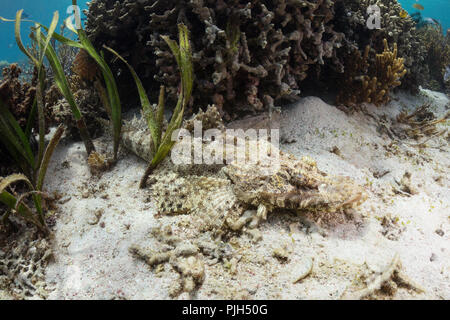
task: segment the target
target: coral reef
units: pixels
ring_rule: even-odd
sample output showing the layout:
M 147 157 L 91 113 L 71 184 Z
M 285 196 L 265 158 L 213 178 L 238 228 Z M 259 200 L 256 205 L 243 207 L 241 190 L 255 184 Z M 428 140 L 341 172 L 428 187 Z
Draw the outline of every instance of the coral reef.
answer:
M 297 159 L 291 155 L 282 152 L 268 141 L 253 141 L 219 131 L 217 135 L 210 143 L 198 142 L 204 154 L 213 155 L 212 163 L 204 165 L 192 165 L 192 150 L 195 146 L 197 137 L 193 139 L 181 139 L 173 153 L 177 158 L 177 163 L 173 164 L 169 160 L 165 161 L 152 177 L 153 183 L 153 195 L 161 213 L 172 215 L 192 213 L 203 222 L 198 225 L 217 230 L 221 229 L 224 221 L 232 217 L 239 217 L 245 207 L 258 208 L 258 217 L 277 208 L 299 211 L 339 212 L 359 205 L 366 200 L 365 192 L 359 187 L 354 185 L 350 179 L 339 177 L 328 177 L 318 170 L 316 163 L 310 158 Z M 144 159 L 153 152 L 144 120 L 133 119 L 130 125 L 126 125 L 122 142 L 127 149 Z M 212 124 L 216 127 L 223 124 L 216 108 L 212 107 L 205 112 L 201 112 L 189 121 L 185 121 L 186 128 L 192 129 L 192 122 L 199 118 L 206 124 Z M 258 164 L 249 161 L 251 149 L 260 150 Z M 246 160 L 234 157 L 234 149 L 244 147 Z M 279 168 L 274 164 L 281 164 Z
M 177 33 L 177 22 L 184 22 L 193 34 L 192 40 L 196 85 L 191 106 L 198 108 L 214 103 L 226 120 L 235 119 L 239 114 L 258 112 L 270 108 L 274 101 L 296 98 L 300 92 L 300 84 L 308 75 L 308 70 L 326 64 L 333 64 L 342 71 L 342 66 L 336 55 L 336 49 L 342 45 L 343 34 L 333 31 L 334 5 L 332 1 L 317 0 L 311 1 L 290 1 L 284 0 L 262 1 L 199 1 L 195 0 L 173 1 L 133 1 L 95 0 L 90 3 L 86 30 L 94 44 L 99 48 L 104 44 L 116 50 L 136 69 L 147 88 L 156 94 L 162 82 L 169 90 L 169 98 L 173 99 L 177 97 L 179 80 L 175 70 L 176 65 L 167 45 L 159 36 L 167 34 L 173 38 Z M 120 83 L 131 83 L 132 79 L 127 79 L 120 73 Z
M 23 130 L 25 130 L 26 125 L 32 109 L 36 92 L 35 83 L 36 85 L 36 77 L 34 77 L 33 82 L 29 83 L 21 80 L 20 77 L 22 70 L 17 64 L 14 64 L 3 67 L 3 77 L 0 81 L 0 98 L 11 112 Z M 6 176 L 13 171 L 11 171 L 13 163 L 11 159 L 8 158 L 8 153 L 1 143 L 0 145 L 0 152 L 2 156 L 0 160 L 0 176 Z M 37 131 L 37 120 L 34 127 Z
M 337 103 L 354 106 L 364 102 L 373 103 L 378 106 L 389 102 L 390 98 L 389 94 L 391 90 L 401 84 L 401 80 L 407 72 L 404 66 L 404 59 L 397 57 L 398 51 L 395 42 L 393 51 L 390 51 L 386 38 L 384 41 L 384 50 L 382 54 L 377 54 L 373 66 L 369 62 L 370 46 L 366 46 L 363 56 L 357 49 L 354 54 L 350 58 L 353 63 L 349 63 L 344 75 L 344 86 L 337 98 Z
M 0 98 L 10 109 L 15 118 L 23 130 L 25 127 L 32 108 L 36 92 L 35 83 L 36 85 L 36 77 L 31 84 L 20 80 L 20 76 L 22 72 L 21 67 L 20 69 L 16 63 L 3 68 L 3 79 L 0 83 Z
M 416 93 L 429 72 L 424 62 L 427 54 L 414 20 L 410 16 L 401 17 L 403 10 L 397 0 L 301 1 L 274 0 L 270 1 L 164 1 L 125 1 L 121 3 L 111 0 L 93 0 L 88 13 L 87 32 L 98 48 L 105 44 L 113 48 L 124 56 L 138 72 L 147 89 L 157 95 L 159 84 L 163 84 L 169 89 L 169 99 L 175 99 L 179 90 L 175 64 L 161 35 L 176 35 L 176 22 L 185 22 L 195 35 L 192 39 L 196 84 L 191 106 L 196 109 L 188 110 L 188 114 L 210 104 L 215 104 L 227 122 L 247 113 L 259 113 L 281 103 L 297 98 L 306 78 L 311 86 L 316 82 L 334 82 L 345 70 L 354 69 L 352 58 L 357 50 L 363 51 L 368 44 L 375 52 L 382 52 L 385 38 L 390 48 L 397 44 L 398 56 L 403 58 L 406 72 L 399 87 Z M 367 28 L 367 8 L 371 5 L 377 5 L 381 11 L 381 29 Z M 128 91 L 131 80 L 116 66 L 124 94 Z M 377 64 L 376 55 L 369 55 L 368 60 L 369 65 Z M 379 98 L 381 104 L 387 98 Z
M 7 61 L 3 60 L 1 61 L 0 62 L 0 74 L 2 74 L 3 73 L 3 69 L 11 64 Z
M 342 60 L 346 60 L 345 68 L 351 67 L 352 62 L 347 56 L 352 56 L 355 49 L 363 50 L 368 45 L 376 52 L 381 52 L 384 48 L 384 38 L 388 41 L 389 47 L 393 47 L 394 43 L 397 43 L 398 52 L 398 56 L 404 58 L 404 62 L 407 72 L 403 80 L 400 88 L 408 90 L 414 93 L 418 93 L 419 86 L 423 81 L 423 74 L 428 71 L 424 62 L 426 50 L 419 36 L 415 21 L 409 16 L 402 18 L 401 13 L 403 9 L 397 0 L 335 0 L 335 30 L 344 33 L 346 40 L 342 49 L 338 51 L 338 57 Z M 376 5 L 381 9 L 380 18 L 380 29 L 372 29 L 368 28 L 367 23 L 369 16 L 367 12 L 369 6 Z M 369 57 L 369 64 L 375 63 L 375 57 Z
M 163 264 L 168 263 L 179 275 L 179 279 L 170 285 L 169 292 L 172 297 L 176 297 L 183 292 L 191 293 L 199 286 L 203 283 L 205 276 L 205 270 L 204 263 L 199 254 L 200 250 L 198 246 L 187 241 L 183 241 L 173 235 L 171 227 L 161 228 L 156 227 L 152 231 L 152 235 L 161 242 L 162 250 L 156 251 L 136 245 L 130 246 L 129 251 L 137 258 L 143 260 L 152 268 L 161 269 Z
M 447 74 L 447 80 L 445 75 L 450 64 L 450 34 L 444 35 L 441 25 L 433 24 L 428 24 L 419 30 L 419 36 L 425 48 L 425 62 L 428 68 L 428 72 L 424 73 L 424 81 L 423 86 L 436 91 L 445 91 L 449 86 L 449 80 Z
M 98 118 L 106 117 L 106 112 L 109 112 L 109 104 L 104 102 L 108 99 L 101 95 L 106 95 L 106 91 L 100 79 L 101 72 L 97 64 L 88 54 L 85 50 L 80 49 L 73 60 L 71 67 L 72 74 L 69 78 L 69 82 L 70 88 L 73 93 L 75 100 L 83 116 L 88 127 L 89 134 L 93 137 L 99 136 L 102 132 L 102 125 L 98 122 Z M 69 132 L 71 136 L 78 139 L 80 137 L 79 128 L 77 122 L 73 117 L 69 103 L 62 96 L 54 84 L 46 93 L 46 108 L 52 110 L 53 117 L 58 123 L 63 123 L 69 128 Z M 102 104 L 106 109 L 101 108 Z
M 155 150 L 151 139 L 149 139 L 150 135 L 150 131 L 145 120 L 145 117 L 142 113 L 140 118 L 134 117 L 132 120 L 124 122 L 122 133 L 122 144 L 125 148 L 145 161 L 150 161 Z M 224 130 L 225 128 L 219 112 L 216 107 L 213 105 L 208 107 L 205 113 L 201 110 L 190 118 L 184 121 L 182 127 L 192 133 L 194 132 L 194 126 L 196 121 L 201 122 L 203 132 L 204 131 L 210 129 L 215 129 Z M 167 129 L 168 122 L 166 120 L 163 124 L 163 132 Z M 152 107 L 156 110 L 156 104 Z
M 97 119 L 100 117 L 105 117 L 106 115 L 103 109 L 98 106 L 102 105 L 99 97 L 95 90 L 86 83 L 82 83 L 81 86 L 74 93 L 75 100 L 80 109 L 85 120 L 91 137 L 98 137 L 102 132 L 102 126 Z M 61 98 L 54 104 L 47 104 L 46 108 L 51 109 L 52 116 L 55 121 L 59 123 L 63 123 L 67 126 L 69 135 L 74 138 L 79 140 L 80 136 L 79 129 L 76 122 L 73 117 L 69 103 L 67 102 L 65 98 Z

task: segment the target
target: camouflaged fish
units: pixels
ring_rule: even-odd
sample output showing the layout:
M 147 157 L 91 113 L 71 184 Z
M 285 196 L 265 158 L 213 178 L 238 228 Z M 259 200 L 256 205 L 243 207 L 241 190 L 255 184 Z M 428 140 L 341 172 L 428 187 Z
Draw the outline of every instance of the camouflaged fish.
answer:
M 268 213 L 280 209 L 285 209 L 299 213 L 312 212 L 319 215 L 323 213 L 342 213 L 361 205 L 367 198 L 365 191 L 351 179 L 346 177 L 328 175 L 318 169 L 315 161 L 307 156 L 299 159 L 278 149 L 267 141 L 258 139 L 257 145 L 279 155 L 276 168 L 271 161 L 259 161 L 255 163 L 242 163 L 238 161 L 219 165 L 175 165 L 167 158 L 151 177 L 151 193 L 160 214 L 169 215 L 189 215 L 202 226 L 199 231 L 231 229 L 238 230 L 249 224 L 254 226 L 266 218 Z M 208 113 L 216 117 L 218 113 L 212 106 Z M 211 147 L 213 143 L 203 144 L 203 148 Z M 242 139 L 240 143 L 250 143 Z M 141 143 L 133 143 L 142 147 Z

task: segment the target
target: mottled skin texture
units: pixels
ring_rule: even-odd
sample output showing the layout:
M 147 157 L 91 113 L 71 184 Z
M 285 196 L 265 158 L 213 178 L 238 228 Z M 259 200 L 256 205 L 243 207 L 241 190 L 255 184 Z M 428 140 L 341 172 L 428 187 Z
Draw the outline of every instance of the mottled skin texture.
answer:
M 267 213 L 279 209 L 286 209 L 300 213 L 307 212 L 315 214 L 345 212 L 360 205 L 367 198 L 364 190 L 348 177 L 330 176 L 320 171 L 313 159 L 306 157 L 299 159 L 278 149 L 267 141 L 258 141 L 256 145 L 260 151 L 264 148 L 273 156 L 279 154 L 279 158 L 263 158 L 253 163 L 247 162 L 243 164 L 235 161 L 217 165 L 174 165 L 169 158 L 165 160 L 149 179 L 152 191 L 152 198 L 156 203 L 159 213 L 170 215 L 188 214 L 199 221 L 199 231 L 212 230 L 222 230 L 225 225 L 234 230 L 241 229 L 256 216 L 258 221 L 265 220 Z M 141 125 L 128 126 L 123 142 L 128 149 L 142 157 L 150 154 L 150 150 L 142 150 L 152 145 L 141 141 L 149 141 L 149 136 Z M 212 107 L 205 113 L 200 113 L 196 120 L 200 120 L 204 123 L 218 123 L 216 107 Z M 215 142 L 203 143 L 203 151 L 213 146 Z M 236 145 L 250 143 L 240 139 L 236 139 Z M 191 129 L 192 121 L 186 121 L 184 127 Z M 232 146 L 225 144 L 224 150 Z M 247 147 L 247 158 L 251 150 Z M 190 143 L 182 140 L 179 144 Z M 255 214 L 247 214 L 251 210 Z M 211 117 L 211 121 L 205 118 Z M 206 128 L 212 127 L 206 124 Z
M 282 152 L 267 141 L 258 141 L 256 145 L 259 153 L 270 157 L 261 156 L 255 164 L 248 161 L 251 150 L 248 140 L 236 139 L 235 144 L 247 147 L 246 155 L 247 163 L 242 164 L 236 161 L 213 165 L 201 164 L 197 165 L 189 164 L 175 165 L 169 157 L 159 166 L 149 178 L 150 192 L 149 199 L 156 205 L 157 211 L 156 217 L 177 231 L 167 233 L 153 232 L 152 236 L 158 241 L 157 248 L 165 248 L 156 252 L 137 246 L 130 247 L 132 254 L 152 266 L 160 266 L 168 261 L 181 277 L 169 289 L 171 296 L 176 296 L 183 291 L 191 293 L 203 283 L 205 275 L 204 255 L 208 256 L 208 248 L 220 253 L 219 245 L 234 236 L 236 232 L 249 235 L 253 241 L 259 241 L 262 236 L 257 227 L 261 221 L 266 219 L 269 212 L 280 210 L 288 210 L 314 216 L 315 220 L 327 220 L 327 214 L 333 217 L 361 204 L 366 198 L 364 190 L 348 178 L 329 176 L 318 170 L 315 160 L 305 157 L 298 159 L 291 155 Z M 141 126 L 128 126 L 124 143 L 132 143 L 127 148 L 132 151 L 148 154 L 140 140 L 149 138 Z M 209 111 L 200 114 L 197 120 L 201 120 L 207 127 L 221 127 L 217 117 L 218 113 L 213 106 Z M 218 138 L 214 142 L 202 143 L 203 154 L 220 142 Z M 176 145 L 192 151 L 191 141 L 184 139 Z M 183 239 L 188 241 L 187 245 L 179 246 L 175 234 L 181 235 Z M 192 120 L 184 123 L 184 128 L 192 131 Z M 225 156 L 233 145 L 224 144 Z M 183 255 L 177 256 L 177 252 L 187 252 L 189 256 Z M 166 219 L 160 215 L 179 216 Z M 233 260 L 238 261 L 233 256 L 227 263 Z
M 338 176 L 333 177 L 319 171 L 314 160 L 305 156 L 300 160 L 291 155 L 281 152 L 279 171 L 271 175 L 266 175 L 265 165 L 228 165 L 223 169 L 234 185 L 234 191 L 240 201 L 257 207 L 263 204 L 269 212 L 278 209 L 289 209 L 297 212 L 306 211 L 316 211 L 335 212 L 349 209 L 361 204 L 366 198 L 364 190 L 349 178 Z
M 274 169 L 273 164 L 266 163 L 244 164 L 233 163 L 226 165 L 211 167 L 204 165 L 191 165 L 175 166 L 168 160 L 152 177 L 152 194 L 160 213 L 169 215 L 186 214 L 192 215 L 194 220 L 199 219 L 199 231 L 231 229 L 235 231 L 239 230 L 248 224 L 258 225 L 261 220 L 265 220 L 268 213 L 277 210 L 289 210 L 300 214 L 305 213 L 316 215 L 348 213 L 366 200 L 366 194 L 362 188 L 349 178 L 340 176 L 329 176 L 319 170 L 314 160 L 307 157 L 297 160 L 294 156 L 282 152 L 277 149 L 272 149 L 280 153 L 279 166 Z

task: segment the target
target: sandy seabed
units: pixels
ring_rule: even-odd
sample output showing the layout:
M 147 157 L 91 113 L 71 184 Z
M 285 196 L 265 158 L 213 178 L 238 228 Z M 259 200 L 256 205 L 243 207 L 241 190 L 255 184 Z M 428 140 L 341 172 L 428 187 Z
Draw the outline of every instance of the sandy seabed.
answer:
M 430 139 L 428 148 L 420 149 L 400 142 L 397 147 L 374 119 L 361 112 L 348 114 L 316 97 L 307 97 L 284 109 L 281 122 L 282 133 L 287 143 L 281 145 L 281 149 L 298 157 L 306 155 L 315 159 L 320 170 L 335 175 L 350 176 L 367 190 L 369 198 L 358 210 L 359 221 L 323 230 L 304 223 L 300 218 L 288 213 L 273 214 L 259 227 L 263 237 L 257 244 L 246 234 L 237 238 L 236 262 L 234 268 L 226 268 L 220 263 L 206 264 L 204 283 L 191 295 L 184 293 L 178 299 L 339 299 L 347 292 L 357 288 L 366 274 L 381 272 L 387 267 L 395 255 L 399 253 L 403 272 L 423 288 L 423 293 L 401 287 L 392 295 L 376 294 L 377 299 L 450 299 L 450 209 L 449 175 L 450 161 L 448 145 L 440 146 L 441 138 Z M 46 184 L 49 193 L 57 192 L 61 194 L 53 245 L 55 258 L 47 268 L 46 281 L 53 289 L 48 299 L 170 299 L 169 286 L 179 277 L 168 264 L 156 272 L 130 254 L 129 247 L 135 244 L 152 246 L 150 231 L 159 223 L 148 190 L 138 190 L 138 184 L 147 164 L 131 154 L 123 154 L 115 167 L 98 178 L 91 176 L 85 161 L 83 143 L 64 141 L 58 148 L 52 161 Z M 418 98 L 403 94 L 396 95 L 391 103 L 383 107 L 365 106 L 369 113 L 393 119 L 404 109 L 411 111 L 425 102 L 431 102 L 433 110 L 438 117 L 447 113 L 449 100 L 444 94 L 423 90 Z M 411 173 L 412 194 L 392 192 L 406 172 Z M 274 251 L 285 253 L 285 261 L 275 257 Z M 303 280 L 295 282 L 308 269 L 312 270 Z

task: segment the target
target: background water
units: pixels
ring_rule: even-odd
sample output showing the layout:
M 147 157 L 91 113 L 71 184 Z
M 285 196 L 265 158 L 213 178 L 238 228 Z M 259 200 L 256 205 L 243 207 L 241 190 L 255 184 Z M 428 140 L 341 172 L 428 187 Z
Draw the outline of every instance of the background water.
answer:
M 16 11 L 23 8 L 30 17 L 30 19 L 49 25 L 54 11 L 59 11 L 61 22 L 69 16 L 66 8 L 72 4 L 72 0 L 1 0 L 0 15 L 6 18 L 14 18 Z M 400 2 L 406 10 L 410 13 L 418 11 L 411 6 L 415 3 L 419 3 L 426 8 L 421 13 L 424 18 L 430 17 L 439 20 L 442 24 L 445 31 L 450 27 L 450 0 L 423 0 L 419 1 L 413 0 L 400 0 Z M 17 47 L 14 37 L 14 23 L 0 22 L 0 61 L 5 60 L 9 62 L 15 62 L 24 59 L 23 55 Z M 22 39 L 25 43 L 28 36 L 30 23 L 23 23 Z M 83 9 L 87 8 L 85 0 L 77 1 Z
M 50 25 L 54 12 L 58 10 L 60 17 L 59 22 L 62 23 L 71 14 L 67 14 L 67 8 L 72 5 L 72 0 L 0 0 L 0 16 L 5 18 L 14 19 L 16 12 L 21 9 L 24 9 L 24 13 L 28 14 L 30 20 L 36 21 L 48 26 Z M 0 21 L 0 61 L 5 60 L 9 62 L 15 62 L 24 59 L 24 56 L 17 46 L 14 35 L 14 23 L 10 22 L 4 22 Z M 26 45 L 29 33 L 29 27 L 33 25 L 32 23 L 23 22 L 22 29 L 22 40 Z M 79 0 L 78 5 L 83 9 L 87 8 L 86 1 Z M 60 30 L 58 26 L 57 33 Z
M 419 11 L 411 6 L 415 3 L 421 4 L 425 8 L 421 12 L 423 18 L 433 18 L 437 20 L 442 24 L 444 31 L 450 28 L 450 0 L 423 0 L 419 1 L 415 0 L 399 0 L 405 10 L 407 10 L 410 14 Z

